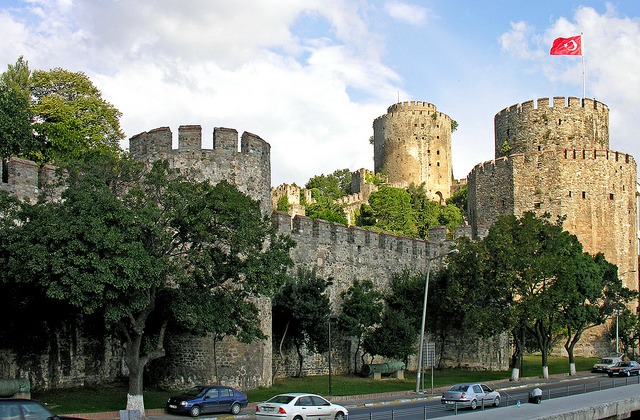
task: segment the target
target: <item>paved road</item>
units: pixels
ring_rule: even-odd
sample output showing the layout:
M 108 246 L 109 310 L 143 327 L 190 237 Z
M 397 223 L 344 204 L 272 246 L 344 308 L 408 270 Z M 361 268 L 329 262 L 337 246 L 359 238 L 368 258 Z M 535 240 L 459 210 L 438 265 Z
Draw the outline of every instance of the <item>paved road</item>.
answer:
M 413 391 L 351 396 L 333 397 L 330 401 L 346 406 L 355 417 L 356 412 L 371 411 L 376 407 L 386 406 L 386 411 L 390 410 L 388 406 L 398 407 L 412 402 L 422 405 L 429 402 L 439 405 L 439 399 L 442 393 L 447 387 L 433 389 L 433 394 L 420 394 Z M 577 376 L 559 375 L 552 375 L 549 379 L 537 378 L 525 378 L 517 382 L 507 380 L 488 382 L 491 387 L 499 390 L 503 396 L 501 405 L 507 403 L 511 406 L 515 407 L 515 400 L 520 399 L 524 400 L 528 392 L 525 388 L 537 386 L 542 388 L 556 386 L 565 386 L 575 383 L 609 379 L 605 375 L 580 372 Z M 199 419 L 225 419 L 254 418 L 255 403 L 250 403 L 237 417 L 229 414 L 202 415 Z M 146 415 L 148 420 L 185 420 L 189 417 L 168 414 L 161 410 L 147 410 Z M 116 412 L 105 413 L 77 414 L 81 417 L 101 420 L 120 419 L 120 413 Z M 488 416 L 496 416 L 496 410 L 502 410 L 507 408 L 485 410 Z M 549 405 L 545 402 L 539 406 L 543 410 Z M 588 400 L 593 393 L 588 393 L 583 397 Z M 639 382 L 640 378 L 630 378 L 635 383 Z M 469 414 L 480 415 L 479 411 L 475 413 L 464 413 Z M 364 407 L 368 410 L 359 410 Z M 521 404 L 523 406 L 533 404 Z

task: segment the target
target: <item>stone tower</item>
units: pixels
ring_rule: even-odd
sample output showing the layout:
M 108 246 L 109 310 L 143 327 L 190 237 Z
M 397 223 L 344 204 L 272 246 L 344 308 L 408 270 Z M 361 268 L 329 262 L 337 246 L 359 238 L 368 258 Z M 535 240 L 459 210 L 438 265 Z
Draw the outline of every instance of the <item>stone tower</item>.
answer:
M 413 101 L 394 104 L 388 108 L 387 113 L 375 119 L 373 124 L 374 134 L 374 172 L 387 174 L 389 184 L 407 188 L 412 182 L 416 185 L 425 184 L 428 197 L 435 200 L 444 200 L 450 196 L 452 181 L 452 160 L 451 143 L 452 121 L 450 117 L 436 110 L 436 106 L 426 102 Z
M 608 261 L 617 265 L 620 277 L 630 289 L 638 290 L 638 232 L 636 191 L 637 169 L 634 157 L 625 153 L 609 150 L 609 108 L 602 103 L 589 99 L 555 97 L 551 102 L 546 98 L 514 105 L 499 112 L 495 117 L 495 160 L 476 165 L 468 177 L 468 219 L 476 235 L 491 226 L 498 216 L 512 214 L 519 216 L 528 211 L 566 217 L 564 228 L 578 237 L 586 252 L 593 254 L 603 252 Z

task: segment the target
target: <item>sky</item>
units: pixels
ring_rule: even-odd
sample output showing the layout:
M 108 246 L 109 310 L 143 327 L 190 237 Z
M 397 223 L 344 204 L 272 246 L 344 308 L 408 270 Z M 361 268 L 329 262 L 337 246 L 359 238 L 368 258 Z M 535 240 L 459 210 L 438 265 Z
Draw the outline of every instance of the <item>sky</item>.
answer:
M 427 101 L 459 123 L 452 137 L 454 178 L 465 178 L 475 165 L 494 159 L 494 114 L 512 105 L 539 98 L 561 96 L 589 97 L 605 103 L 610 108 L 610 149 L 640 157 L 640 3 L 636 0 L 589 1 L 557 0 L 410 0 L 53 0 L 0 0 L 0 67 L 15 63 L 22 55 L 32 70 L 47 70 L 59 67 L 88 75 L 105 99 L 122 112 L 121 125 L 127 137 L 122 148 L 128 148 L 128 137 L 160 127 L 170 126 L 176 140 L 179 125 L 199 124 L 203 129 L 203 147 L 211 148 L 214 126 L 252 132 L 271 144 L 272 187 L 284 183 L 304 185 L 311 177 L 341 169 L 373 169 L 372 123 L 396 101 Z M 554 39 L 583 34 L 583 57 L 548 55 Z

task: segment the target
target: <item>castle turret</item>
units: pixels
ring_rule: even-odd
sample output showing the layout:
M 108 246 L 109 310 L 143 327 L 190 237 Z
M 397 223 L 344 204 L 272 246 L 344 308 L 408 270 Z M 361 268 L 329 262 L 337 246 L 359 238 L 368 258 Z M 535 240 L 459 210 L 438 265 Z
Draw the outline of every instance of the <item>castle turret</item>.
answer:
M 504 109 L 495 116 L 495 134 L 496 160 L 477 165 L 468 176 L 468 217 L 476 237 L 488 229 L 501 214 L 521 216 L 528 211 L 566 218 L 562 227 L 578 237 L 586 253 L 603 253 L 609 262 L 617 265 L 619 273 L 627 273 L 623 280 L 630 289 L 638 290 L 637 276 L 628 274 L 638 272 L 638 234 L 636 188 L 637 168 L 634 158 L 628 154 L 609 150 L 608 106 L 594 100 L 556 97 L 550 106 L 547 98 L 522 103 Z
M 495 158 L 517 153 L 533 153 L 557 148 L 578 149 L 609 149 L 609 110 L 607 106 L 600 102 L 590 99 L 554 97 L 550 103 L 549 98 L 541 98 L 536 101 L 529 101 L 511 106 L 500 111 L 495 117 Z
M 388 108 L 387 113 L 377 118 L 373 123 L 374 135 L 374 169 L 376 173 L 386 173 L 390 184 L 407 187 L 412 183 L 418 186 L 424 183 L 429 198 L 443 200 L 450 196 L 452 177 L 452 164 L 451 143 L 452 121 L 449 116 L 437 111 L 435 105 L 426 102 L 412 101 L 394 104 Z
M 167 159 L 171 168 L 194 170 L 202 180 L 206 180 L 214 184 L 224 180 L 236 185 L 238 189 L 252 198 L 261 202 L 261 209 L 264 214 L 271 214 L 271 193 L 270 145 L 257 135 L 244 132 L 241 138 L 240 150 L 238 150 L 238 133 L 235 129 L 216 127 L 213 133 L 213 149 L 202 149 L 202 129 L 200 125 L 181 125 L 178 130 L 178 149 L 172 149 L 172 132 L 167 126 L 133 136 L 130 140 L 130 150 L 133 157 L 138 160 L 151 163 L 157 160 Z

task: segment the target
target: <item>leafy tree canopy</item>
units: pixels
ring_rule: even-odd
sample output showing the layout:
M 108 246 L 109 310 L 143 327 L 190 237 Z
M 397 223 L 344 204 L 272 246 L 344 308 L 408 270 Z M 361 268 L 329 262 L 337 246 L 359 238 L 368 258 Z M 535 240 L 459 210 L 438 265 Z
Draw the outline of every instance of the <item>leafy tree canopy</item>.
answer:
M 3 281 L 9 284 L 36 286 L 46 298 L 68 303 L 88 314 L 100 313 L 122 340 L 129 373 L 129 395 L 142 396 L 142 375 L 147 362 L 164 355 L 164 334 L 168 327 L 201 333 L 210 332 L 216 337 L 235 335 L 245 342 L 261 335 L 256 308 L 250 303 L 249 296 L 271 295 L 282 282 L 291 260 L 288 253 L 292 245 L 290 238 L 279 235 L 267 217 L 262 217 L 258 204 L 224 181 L 214 186 L 204 182 L 197 182 L 169 170 L 166 162 L 158 162 L 148 171 L 135 162 L 114 158 L 108 162 L 102 154 L 84 168 L 71 167 L 62 201 L 22 205 L 17 212 L 11 201 L 1 201 L 0 216 L 9 241 L 0 241 L 0 263 L 4 268 Z
M 31 159 L 39 163 L 52 163 L 62 166 L 74 160 L 85 158 L 88 153 L 98 153 L 116 155 L 121 152 L 119 142 L 125 137 L 118 122 L 121 114 L 114 106 L 103 99 L 101 93 L 83 72 L 72 72 L 59 68 L 47 71 L 40 70 L 30 71 L 27 62 L 21 56 L 15 65 L 9 65 L 7 71 L 0 76 L 0 109 L 4 115 L 0 120 L 0 134 L 8 140 L 0 149 L 2 156 L 15 155 Z
M 343 196 L 351 194 L 351 171 L 345 168 L 334 171 L 332 174 L 328 175 L 321 174 L 313 177 L 306 183 L 305 188 L 311 190 L 316 189 L 313 198 L 317 199 L 319 196 L 323 196 L 333 200 L 335 200 Z

